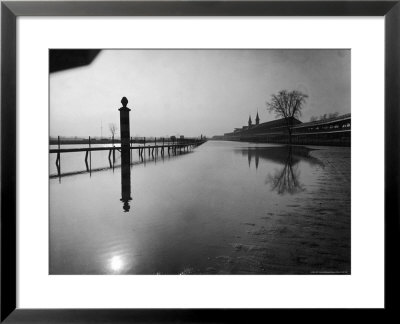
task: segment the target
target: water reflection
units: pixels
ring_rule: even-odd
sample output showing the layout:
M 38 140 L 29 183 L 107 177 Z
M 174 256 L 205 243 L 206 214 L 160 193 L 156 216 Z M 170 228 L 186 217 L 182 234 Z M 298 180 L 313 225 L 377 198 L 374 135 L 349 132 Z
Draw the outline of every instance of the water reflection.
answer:
M 253 158 L 254 158 L 256 171 L 259 167 L 260 159 L 271 162 L 282 164 L 282 168 L 277 170 L 274 174 L 269 173 L 267 176 L 266 183 L 271 185 L 271 189 L 281 195 L 288 193 L 291 194 L 295 194 L 304 190 L 304 187 L 299 180 L 300 174 L 299 162 L 304 161 L 312 165 L 324 166 L 322 162 L 309 154 L 313 149 L 303 146 L 275 146 L 271 147 L 251 147 L 238 150 L 243 156 L 247 155 L 249 168 L 251 168 Z
M 118 164 L 119 158 L 112 157 L 111 159 L 111 155 L 115 155 L 111 149 L 107 160 L 108 162 L 108 166 L 107 164 L 102 167 L 93 168 L 92 165 L 85 160 L 85 169 L 81 169 L 80 171 L 78 166 L 77 169 L 79 169 L 75 171 L 65 172 L 61 172 L 60 162 L 56 160 L 57 173 L 48 175 L 50 179 L 59 178 L 59 182 L 61 183 L 61 178 L 65 177 L 74 176 L 86 173 L 92 174 L 92 173 L 105 171 L 106 170 L 111 170 L 113 171 L 117 168 L 122 168 L 123 165 L 122 156 L 121 154 L 121 162 Z M 160 159 L 163 163 L 167 160 L 178 158 L 182 155 L 185 155 L 193 153 L 192 151 L 180 152 L 175 153 L 166 155 L 162 154 L 154 154 L 149 153 L 148 155 L 144 154 L 139 156 L 138 160 L 130 160 L 129 162 L 125 162 L 125 166 L 127 164 L 131 166 L 138 165 L 142 164 L 145 168 L 147 162 L 154 162 L 155 165 Z M 121 152 L 121 150 L 116 149 L 116 151 Z M 132 151 L 129 153 L 132 154 Z
M 131 207 L 129 202 L 132 200 L 131 193 L 131 167 L 129 159 L 126 160 L 125 161 L 122 157 L 121 162 L 121 197 L 120 201 L 123 202 L 123 211 L 128 213 Z M 128 157 L 129 158 L 129 154 Z
M 134 150 L 130 152 L 130 163 L 125 163 L 120 152 L 116 150 L 115 174 L 109 167 L 109 151 L 93 153 L 91 176 L 86 171 L 83 154 L 65 154 L 63 165 L 75 158 L 75 176 L 64 176 L 60 185 L 56 175 L 50 182 L 50 242 L 49 270 L 50 274 L 234 274 L 303 274 L 318 271 L 350 271 L 350 184 L 344 177 L 350 178 L 350 148 L 321 148 L 312 152 L 309 148 L 235 142 L 208 142 L 185 156 L 152 152 L 148 148 L 141 154 Z M 323 169 L 321 160 L 328 164 Z M 297 193 L 300 187 L 306 189 Z M 112 168 L 113 158 L 110 154 Z
M 299 182 L 300 172 L 298 166 L 298 160 L 296 161 L 293 160 L 293 156 L 292 149 L 288 148 L 287 157 L 283 168 L 272 175 L 270 173 L 267 177 L 266 182 L 271 184 L 271 190 L 275 191 L 281 195 L 286 193 L 293 194 L 297 193 L 304 190 L 304 186 Z

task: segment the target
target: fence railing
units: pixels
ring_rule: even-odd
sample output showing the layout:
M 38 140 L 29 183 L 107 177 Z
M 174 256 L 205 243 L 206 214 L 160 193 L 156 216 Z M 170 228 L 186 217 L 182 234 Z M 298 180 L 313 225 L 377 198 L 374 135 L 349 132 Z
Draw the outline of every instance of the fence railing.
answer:
M 58 136 L 57 138 L 53 137 L 50 137 L 49 144 L 52 145 L 85 145 L 108 144 L 120 144 L 121 140 L 118 138 L 114 139 L 110 138 L 90 137 L 86 138 L 78 138 L 64 137 Z M 130 142 L 132 145 L 133 143 L 140 144 L 153 144 L 157 145 L 164 144 L 179 144 L 190 143 L 205 140 L 205 137 L 187 137 L 183 138 L 159 137 L 131 137 Z

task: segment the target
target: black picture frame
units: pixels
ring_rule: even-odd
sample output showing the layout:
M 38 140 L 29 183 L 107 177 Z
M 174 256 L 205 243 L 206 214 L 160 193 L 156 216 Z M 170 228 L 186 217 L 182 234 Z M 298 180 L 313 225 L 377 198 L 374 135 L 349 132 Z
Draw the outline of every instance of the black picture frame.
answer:
M 400 127 L 400 1 L 233 1 L 167 1 L 100 1 L 73 2 L 61 1 L 1 1 L 1 8 L 1 297 L 1 322 L 10 323 L 77 323 L 100 322 L 104 323 L 147 322 L 241 322 L 258 322 L 257 318 L 266 320 L 266 312 L 282 315 L 282 310 L 204 309 L 38 309 L 16 309 L 16 194 L 17 190 L 16 175 L 16 132 L 17 128 L 16 91 L 16 19 L 20 16 L 385 16 L 385 22 L 385 262 L 385 310 L 365 311 L 360 315 L 381 320 L 381 316 L 396 310 L 399 284 L 396 264 L 400 245 L 399 239 L 400 223 L 399 219 L 400 203 L 399 185 Z M 327 315 L 321 314 L 321 310 L 295 310 L 297 316 L 310 318 L 310 311 L 319 313 L 316 318 Z M 323 310 L 332 316 L 336 316 L 336 312 L 329 310 Z

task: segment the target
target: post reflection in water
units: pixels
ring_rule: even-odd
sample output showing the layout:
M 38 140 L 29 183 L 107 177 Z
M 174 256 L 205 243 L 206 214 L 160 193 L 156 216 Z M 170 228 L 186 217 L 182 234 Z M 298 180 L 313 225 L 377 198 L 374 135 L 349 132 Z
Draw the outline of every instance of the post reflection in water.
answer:
M 304 190 L 304 187 L 299 180 L 300 176 L 299 163 L 301 161 L 307 162 L 311 165 L 318 165 L 324 168 L 324 164 L 319 160 L 311 156 L 310 153 L 313 149 L 301 146 L 291 146 L 264 147 L 251 147 L 241 150 L 242 156 L 247 154 L 249 167 L 251 167 L 252 158 L 254 157 L 256 170 L 258 169 L 260 159 L 282 164 L 282 168 L 277 170 L 274 174 L 268 173 L 265 183 L 271 185 L 271 190 L 276 192 L 281 195 L 288 193 L 293 195 Z
M 124 202 L 123 203 L 123 208 L 124 212 L 129 212 L 131 207 L 129 202 L 132 200 L 131 193 L 131 180 L 130 157 L 130 149 L 128 148 L 122 148 L 121 153 L 121 197 L 120 201 Z

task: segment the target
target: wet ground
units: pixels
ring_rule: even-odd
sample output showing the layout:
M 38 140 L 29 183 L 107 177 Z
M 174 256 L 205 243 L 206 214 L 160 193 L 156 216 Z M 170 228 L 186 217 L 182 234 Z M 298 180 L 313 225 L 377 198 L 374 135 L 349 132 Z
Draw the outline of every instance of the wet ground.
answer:
M 215 258 L 215 266 L 205 269 L 211 273 L 243 273 L 296 274 L 337 273 L 350 274 L 350 157 L 346 149 L 338 148 L 321 148 L 311 151 L 310 155 L 319 161 L 318 166 L 312 171 L 315 181 L 301 189 L 302 194 L 283 204 L 276 203 L 272 211 L 268 211 L 251 221 L 242 223 L 242 233 L 233 238 L 231 243 L 232 253 Z
M 92 173 L 82 173 L 58 179 L 50 179 L 50 274 L 319 274 L 329 273 L 350 274 L 350 220 L 351 198 L 350 148 L 296 146 L 289 148 L 285 146 L 236 142 L 208 142 L 189 153 L 171 157 L 146 158 L 125 169 L 116 163 L 115 167 Z

